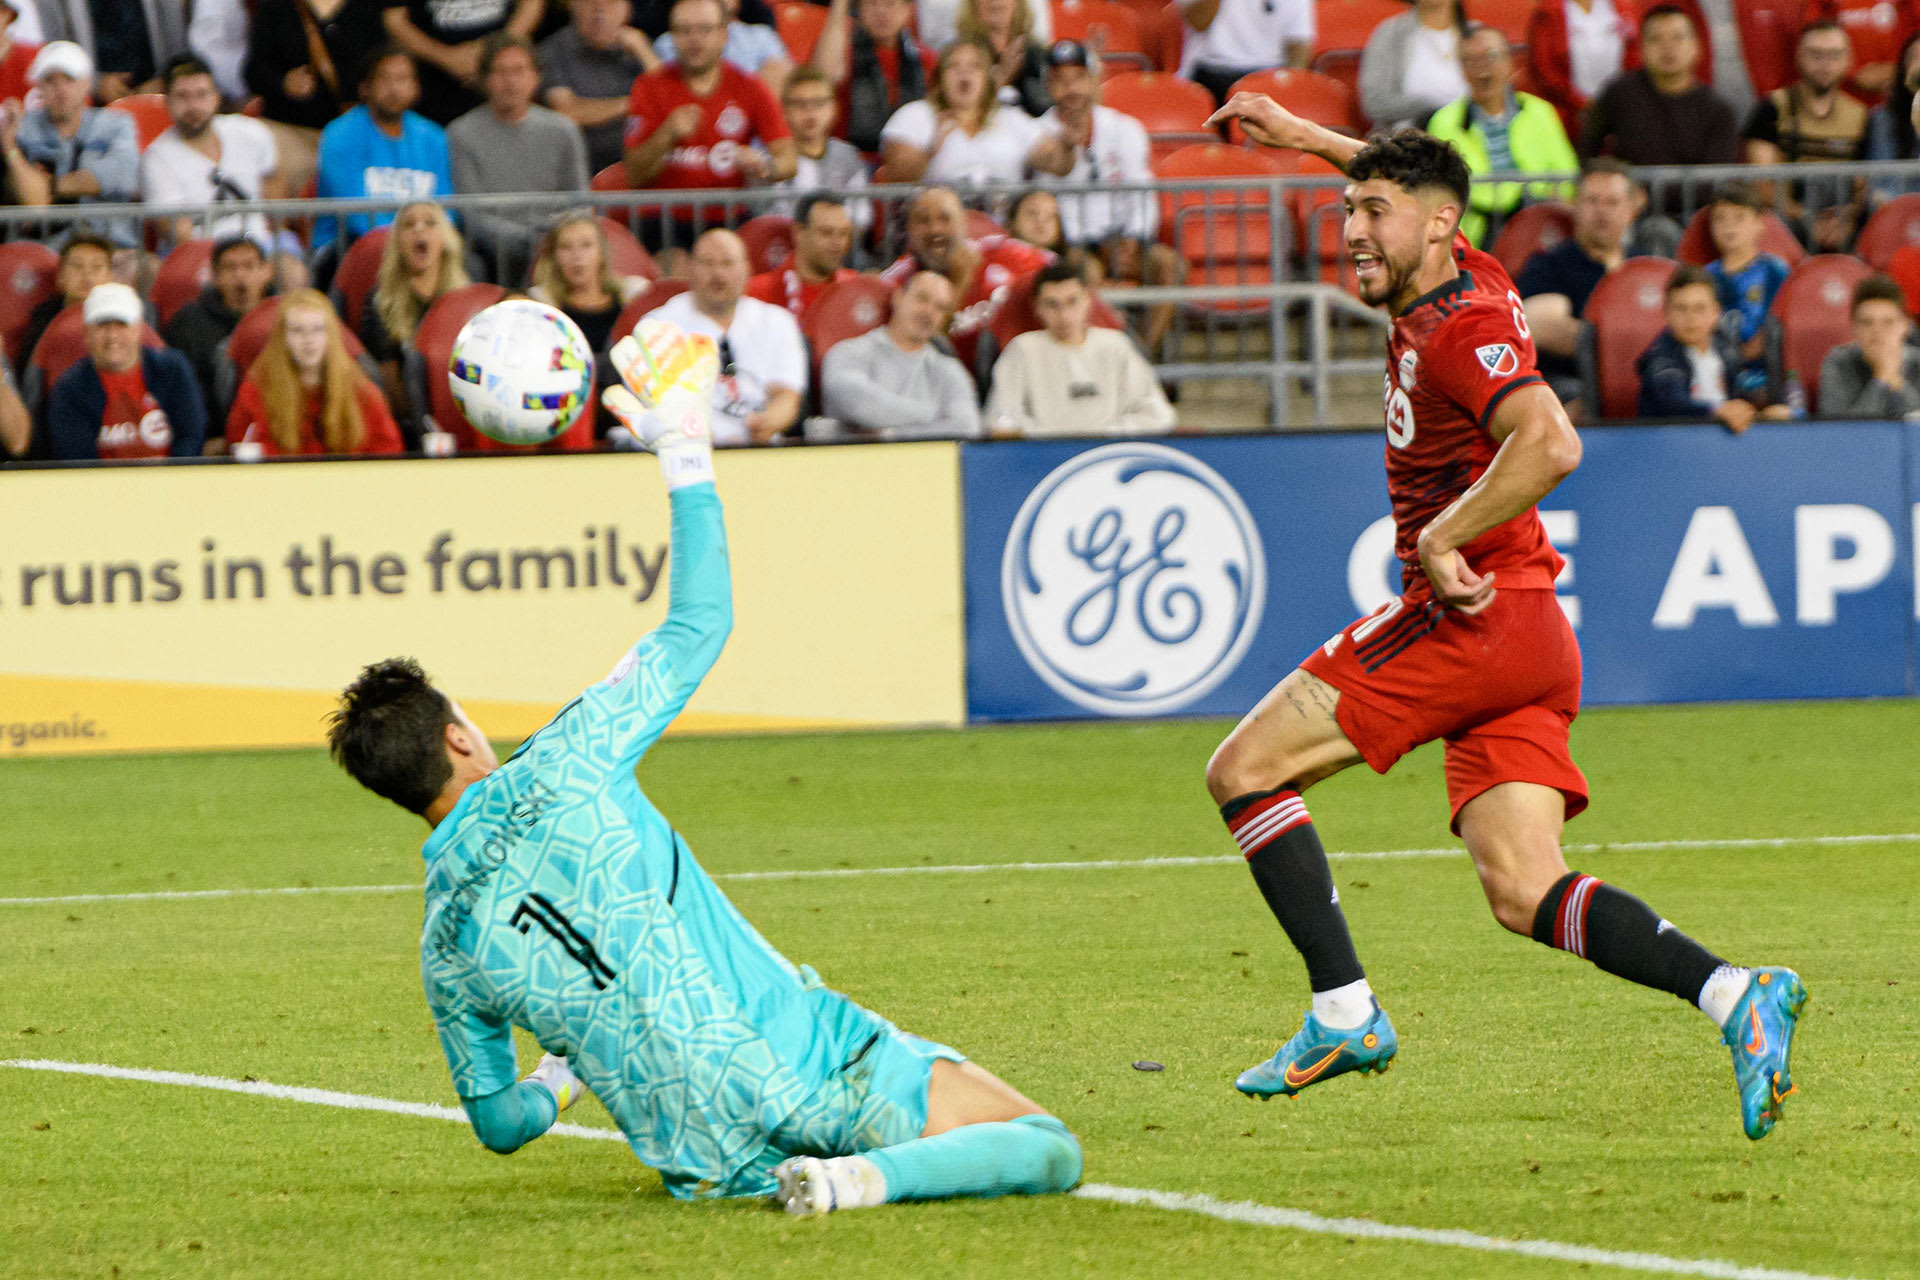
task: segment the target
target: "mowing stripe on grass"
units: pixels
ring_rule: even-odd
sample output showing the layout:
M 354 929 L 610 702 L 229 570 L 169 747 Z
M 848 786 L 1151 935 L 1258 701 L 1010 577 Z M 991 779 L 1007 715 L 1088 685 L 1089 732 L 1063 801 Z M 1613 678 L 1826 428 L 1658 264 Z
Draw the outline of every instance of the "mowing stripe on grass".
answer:
M 713 874 L 716 881 L 770 881 L 940 874 L 1171 868 L 1242 863 L 1238 854 L 1130 859 L 1071 860 L 992 863 L 766 870 Z M 1780 848 L 1801 845 L 1820 847 L 1920 843 L 1920 833 L 1570 843 L 1562 846 L 1568 854 L 1684 850 Z M 309 886 L 78 894 L 29 897 L 0 897 L 0 907 L 67 903 L 160 901 L 321 894 L 365 894 L 419 891 L 419 883 L 405 884 L 338 886 Z M 1333 860 L 1385 860 L 1464 857 L 1463 846 L 1367 851 L 1337 851 L 1327 854 Z
M 1072 1193 L 1079 1198 L 1195 1214 L 1230 1222 L 1373 1240 L 1389 1240 L 1494 1253 L 1508 1253 L 1563 1262 L 1719 1280 L 1839 1280 L 1810 1273 L 1740 1265 L 1711 1259 L 1685 1259 L 1544 1240 L 1517 1240 L 1482 1235 L 1468 1231 L 1403 1226 L 1356 1218 L 1328 1218 L 1314 1213 L 1247 1202 L 1222 1201 L 1209 1196 L 1089 1183 Z M 52 1060 L 0 1060 L 2 1067 L 201 1088 L 356 1110 L 381 1112 L 464 1123 L 468 1117 L 458 1108 L 326 1090 L 184 1073 Z M 625 1141 L 617 1130 L 557 1123 L 548 1133 L 598 1140 Z

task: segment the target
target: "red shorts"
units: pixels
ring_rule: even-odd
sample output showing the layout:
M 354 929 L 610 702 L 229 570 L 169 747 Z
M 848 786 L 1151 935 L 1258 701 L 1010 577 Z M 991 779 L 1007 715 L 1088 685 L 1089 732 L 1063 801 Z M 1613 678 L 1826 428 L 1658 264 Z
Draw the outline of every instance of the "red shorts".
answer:
M 1463 806 L 1501 782 L 1520 781 L 1554 787 L 1564 794 L 1568 819 L 1587 807 L 1587 783 L 1570 756 L 1567 733 L 1579 710 L 1581 667 L 1578 644 L 1552 590 L 1500 589 L 1486 610 L 1472 617 L 1442 607 L 1423 589 L 1396 599 L 1342 631 L 1306 659 L 1300 667 L 1341 692 L 1335 717 L 1368 766 L 1382 774 L 1411 749 L 1435 739 L 1445 739 L 1445 769 L 1454 830 Z

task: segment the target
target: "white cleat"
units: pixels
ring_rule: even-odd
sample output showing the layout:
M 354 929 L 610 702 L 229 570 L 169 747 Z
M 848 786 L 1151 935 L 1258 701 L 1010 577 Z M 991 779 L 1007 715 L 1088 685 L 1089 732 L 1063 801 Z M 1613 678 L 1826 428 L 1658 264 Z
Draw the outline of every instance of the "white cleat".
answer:
M 885 1202 L 884 1182 L 874 1164 L 861 1157 L 822 1158 L 803 1156 L 785 1160 L 774 1171 L 779 1186 L 773 1197 L 790 1215 L 801 1217 L 816 1216 L 851 1208 L 874 1206 Z

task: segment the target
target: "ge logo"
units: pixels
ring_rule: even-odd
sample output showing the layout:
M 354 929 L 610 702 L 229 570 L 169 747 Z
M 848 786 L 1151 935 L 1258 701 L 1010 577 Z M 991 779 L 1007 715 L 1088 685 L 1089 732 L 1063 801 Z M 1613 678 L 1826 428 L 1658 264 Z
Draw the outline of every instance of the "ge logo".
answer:
M 1058 694 L 1096 713 L 1133 716 L 1172 712 L 1199 699 L 1234 671 L 1257 631 L 1264 602 L 1265 564 L 1258 530 L 1238 494 L 1217 473 L 1187 454 L 1157 444 L 1125 443 L 1094 448 L 1063 463 L 1034 488 L 1015 517 L 1003 554 L 1000 588 L 1010 630 L 1027 664 Z
M 1413 441 L 1415 434 L 1415 423 L 1410 399 L 1405 390 L 1398 387 L 1391 387 L 1386 398 L 1385 421 L 1388 442 L 1393 448 L 1402 449 Z

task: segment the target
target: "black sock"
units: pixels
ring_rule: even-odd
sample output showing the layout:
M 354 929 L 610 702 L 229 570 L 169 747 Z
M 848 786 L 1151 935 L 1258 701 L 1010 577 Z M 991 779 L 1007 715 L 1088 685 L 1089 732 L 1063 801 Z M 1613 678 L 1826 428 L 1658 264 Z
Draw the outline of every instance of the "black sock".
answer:
M 1240 846 L 1266 902 L 1307 965 L 1312 991 L 1321 992 L 1344 986 L 1364 978 L 1332 881 L 1330 870 L 1321 842 L 1298 792 L 1290 787 L 1238 797 L 1221 807 L 1222 816 Z
M 1532 933 L 1536 941 L 1587 959 L 1604 971 L 1642 985 L 1669 992 L 1694 1004 L 1708 978 L 1725 962 L 1659 916 L 1641 900 L 1590 875 L 1571 871 L 1551 887 L 1536 912 Z

